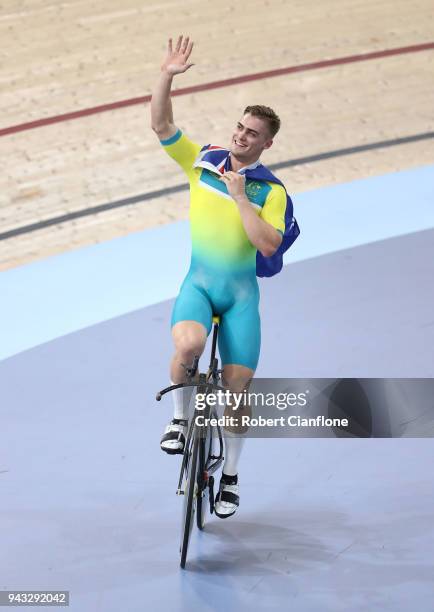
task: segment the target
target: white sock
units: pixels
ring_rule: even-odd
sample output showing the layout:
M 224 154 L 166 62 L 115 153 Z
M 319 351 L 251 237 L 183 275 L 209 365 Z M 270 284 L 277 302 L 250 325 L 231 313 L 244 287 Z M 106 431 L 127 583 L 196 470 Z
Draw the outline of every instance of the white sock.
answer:
M 225 459 L 223 467 L 223 473 L 229 476 L 235 476 L 238 472 L 238 464 L 245 439 L 244 437 L 238 436 L 224 430 L 225 442 Z
M 189 403 L 186 396 L 184 388 L 180 388 L 171 392 L 173 397 L 174 405 L 174 419 L 188 419 L 189 407 Z M 172 381 L 170 381 L 172 385 L 177 384 Z

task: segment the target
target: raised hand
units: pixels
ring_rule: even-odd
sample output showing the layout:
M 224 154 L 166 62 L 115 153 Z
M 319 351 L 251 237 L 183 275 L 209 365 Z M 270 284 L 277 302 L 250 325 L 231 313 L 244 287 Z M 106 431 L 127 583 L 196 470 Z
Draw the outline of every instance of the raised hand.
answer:
M 190 56 L 193 48 L 193 41 L 190 41 L 189 37 L 184 38 L 183 35 L 179 35 L 175 49 L 173 49 L 172 38 L 169 39 L 168 44 L 168 51 L 167 56 L 161 67 L 162 71 L 172 75 L 183 73 L 195 64 L 188 62 Z

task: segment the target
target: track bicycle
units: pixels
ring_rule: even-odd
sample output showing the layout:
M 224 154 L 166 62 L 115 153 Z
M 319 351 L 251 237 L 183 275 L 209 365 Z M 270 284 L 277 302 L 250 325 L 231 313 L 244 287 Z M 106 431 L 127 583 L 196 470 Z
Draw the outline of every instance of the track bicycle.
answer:
M 185 568 L 188 547 L 195 516 L 198 529 L 204 530 L 207 509 L 208 505 L 211 515 L 214 510 L 214 474 L 224 461 L 222 432 L 219 425 L 213 426 L 209 425 L 209 419 L 218 418 L 214 405 L 210 405 L 207 400 L 208 396 L 216 390 L 225 391 L 223 387 L 219 385 L 222 370 L 218 369 L 218 360 L 216 356 L 216 351 L 218 331 L 220 321 L 219 317 L 213 316 L 213 333 L 210 362 L 207 373 L 198 373 L 199 361 L 199 356 L 195 357 L 191 366 L 184 366 L 186 370 L 186 382 L 168 387 L 162 390 L 157 394 L 156 398 L 159 402 L 163 395 L 179 388 L 194 388 L 196 392 L 204 395 L 204 408 L 195 407 L 193 415 L 189 421 L 185 447 L 182 457 L 181 469 L 176 494 L 183 496 L 183 507 L 181 527 L 180 556 L 180 568 Z M 218 440 L 218 452 L 214 454 L 214 448 Z M 196 423 L 198 416 L 205 425 Z

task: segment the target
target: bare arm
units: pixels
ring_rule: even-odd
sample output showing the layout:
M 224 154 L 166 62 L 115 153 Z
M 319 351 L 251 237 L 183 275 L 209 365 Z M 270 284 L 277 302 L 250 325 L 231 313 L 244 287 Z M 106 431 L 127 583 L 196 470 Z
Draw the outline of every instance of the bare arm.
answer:
M 282 236 L 274 227 L 259 217 L 256 213 L 248 200 L 247 195 L 236 199 L 244 227 L 250 241 L 261 253 L 265 257 L 269 257 L 273 255 L 282 242 Z
M 151 105 L 151 127 L 161 140 L 169 138 L 176 133 L 177 129 L 174 123 L 170 94 L 173 78 L 176 74 L 180 74 L 187 71 L 193 64 L 188 62 L 193 46 L 193 42 L 181 35 L 178 39 L 175 49 L 173 51 L 172 39 L 169 39 L 167 56 L 161 67 L 161 73 L 152 94 Z

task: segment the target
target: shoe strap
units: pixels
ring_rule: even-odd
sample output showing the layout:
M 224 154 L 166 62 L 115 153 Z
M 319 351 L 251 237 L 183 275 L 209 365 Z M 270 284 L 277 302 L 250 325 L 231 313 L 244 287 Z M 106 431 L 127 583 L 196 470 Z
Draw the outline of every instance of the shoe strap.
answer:
M 188 424 L 188 419 L 174 419 L 176 418 L 172 419 L 171 424 L 178 424 L 186 427 Z
M 170 433 L 174 432 L 180 434 L 180 435 L 184 435 L 186 426 L 184 426 L 181 424 L 173 423 L 171 423 L 167 425 L 165 429 L 165 433 Z
M 232 504 L 236 506 L 239 506 L 239 495 L 238 495 L 234 492 L 223 489 L 223 490 L 219 491 L 218 496 L 217 494 L 216 502 L 224 502 Z
M 228 492 L 236 494 L 240 493 L 239 492 L 239 484 L 229 485 L 223 482 L 222 483 L 221 481 L 219 490 L 222 492 Z

